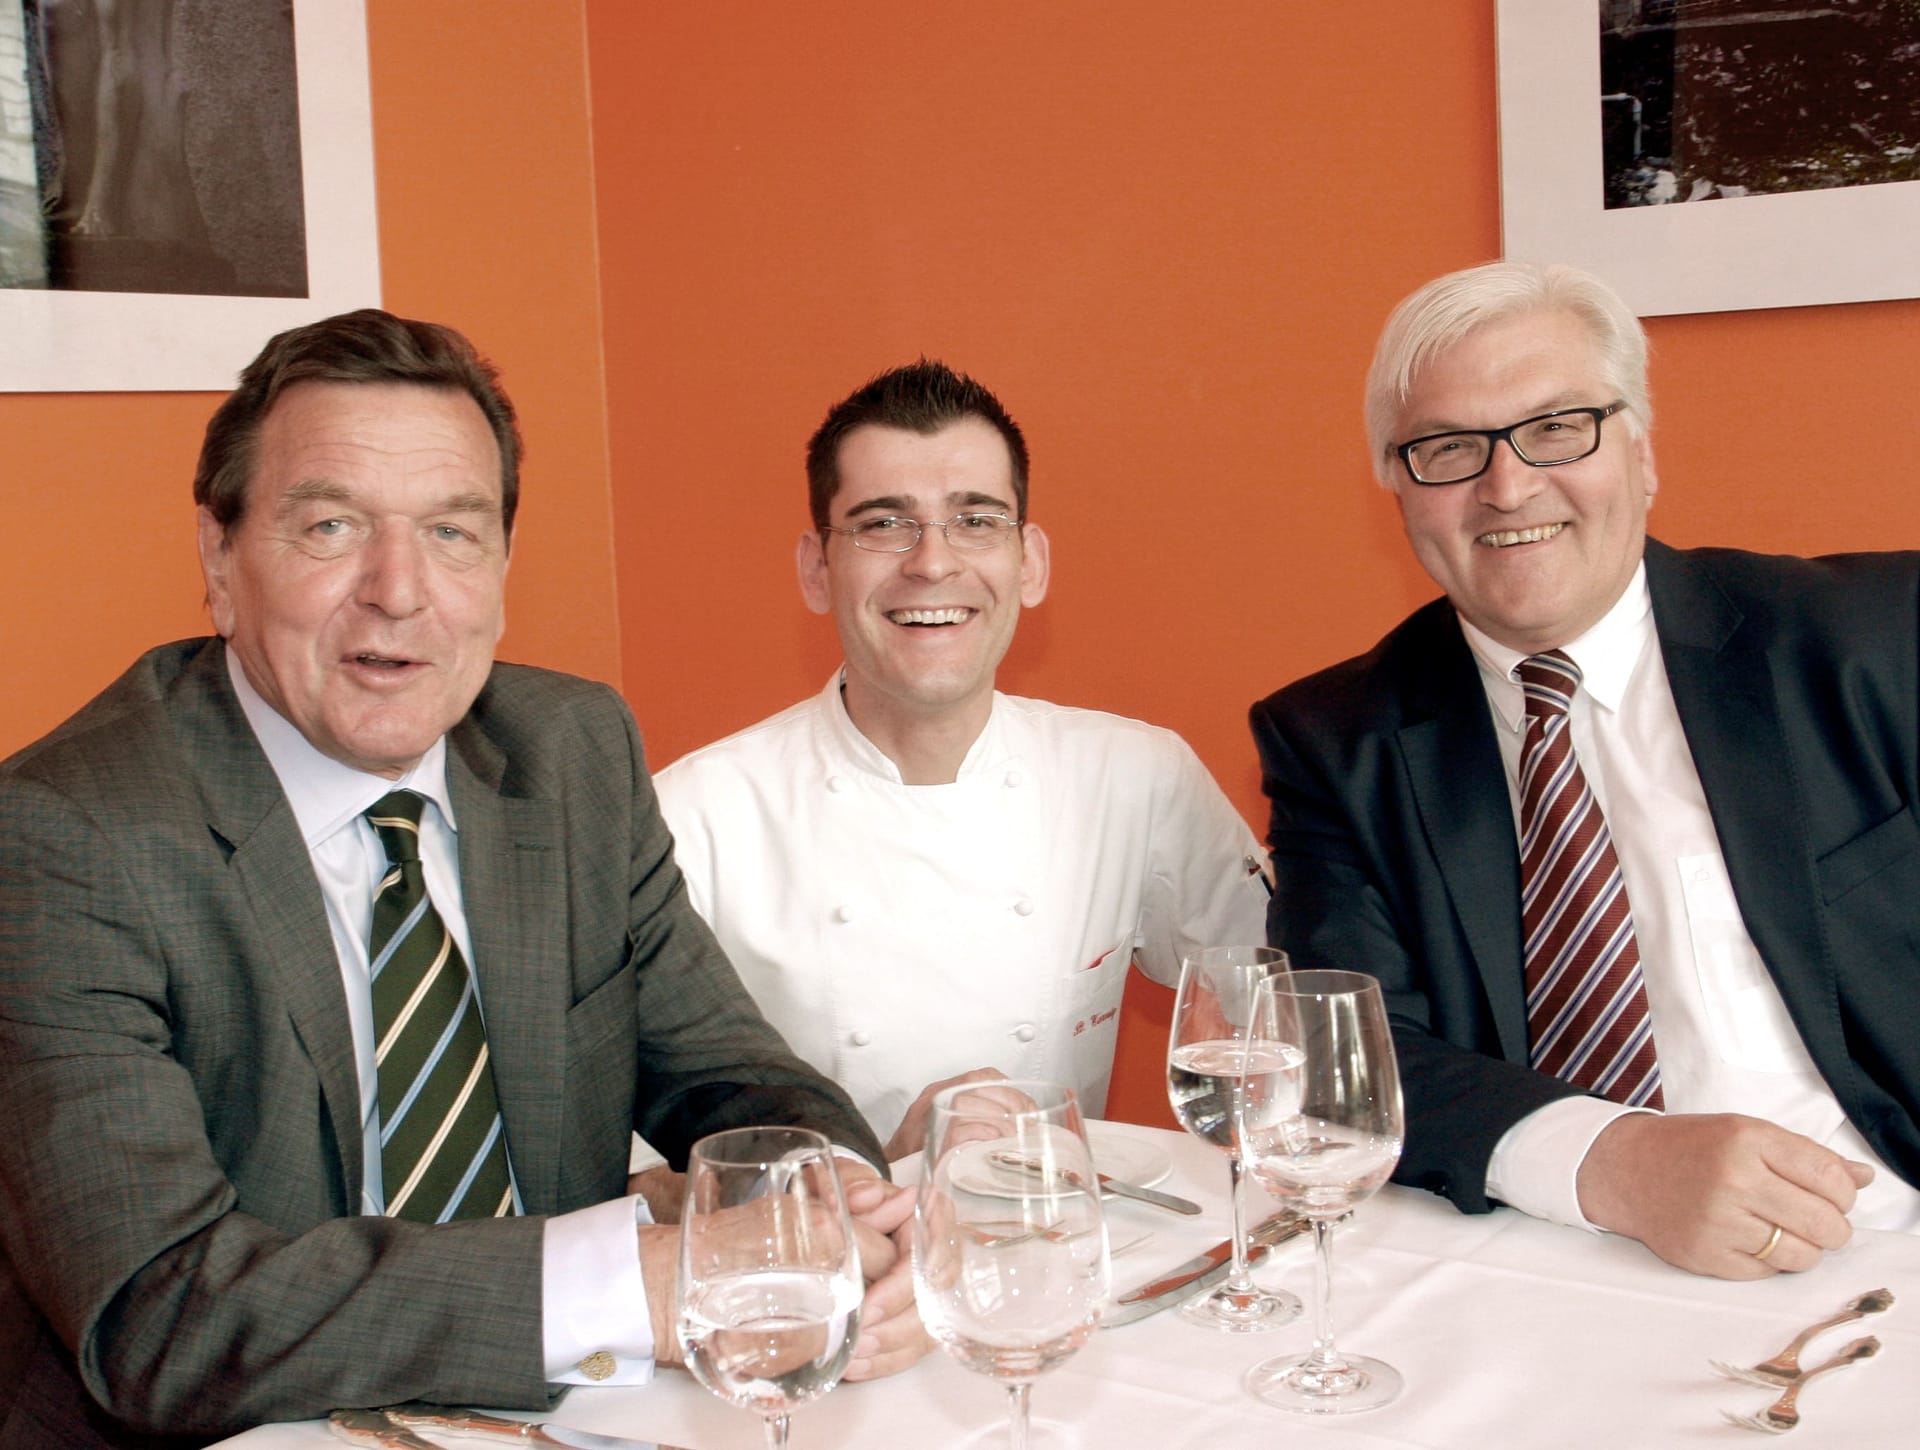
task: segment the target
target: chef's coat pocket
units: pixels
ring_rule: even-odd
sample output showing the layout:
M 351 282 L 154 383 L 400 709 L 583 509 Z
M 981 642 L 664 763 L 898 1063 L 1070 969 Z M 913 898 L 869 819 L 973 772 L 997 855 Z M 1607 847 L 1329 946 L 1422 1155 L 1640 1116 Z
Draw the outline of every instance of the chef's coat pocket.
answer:
M 1068 1017 L 1074 1080 L 1079 1084 L 1083 1111 L 1093 1117 L 1104 1116 L 1118 1032 L 1118 1021 L 1125 984 L 1134 949 L 1134 938 L 1131 931 L 1123 940 L 1076 971 L 1069 985 Z
M 1070 1010 L 1071 1032 L 1076 1045 L 1087 1039 L 1103 1039 L 1111 1043 L 1117 1032 L 1117 1021 L 1128 968 L 1133 955 L 1133 937 L 1131 933 L 1121 942 L 1076 971 L 1070 985 Z
M 1677 862 L 1703 1011 L 1719 1056 L 1733 1066 L 1749 1071 L 1782 1073 L 1806 1070 L 1805 1050 L 1778 991 L 1745 929 L 1721 855 L 1715 853 L 1678 857 Z

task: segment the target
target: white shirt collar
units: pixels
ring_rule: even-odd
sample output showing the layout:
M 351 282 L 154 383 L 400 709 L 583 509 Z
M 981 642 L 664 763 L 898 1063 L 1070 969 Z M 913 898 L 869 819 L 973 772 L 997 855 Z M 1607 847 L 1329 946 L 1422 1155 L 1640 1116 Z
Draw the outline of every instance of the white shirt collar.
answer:
M 294 725 L 267 703 L 248 679 L 234 649 L 225 650 L 229 676 L 244 713 L 278 779 L 310 851 L 356 819 L 385 794 L 401 788 L 415 791 L 432 801 L 451 830 L 457 829 L 445 775 L 445 736 L 438 738 L 415 765 L 397 781 L 351 767 L 319 751 Z
M 1643 558 L 1619 599 L 1590 630 L 1560 648 L 1573 659 L 1582 672 L 1582 688 L 1597 705 L 1612 713 L 1619 710 L 1636 665 L 1654 631 Z M 1488 698 L 1505 727 L 1517 734 L 1525 729 L 1524 691 L 1512 672 L 1528 655 L 1497 642 L 1461 616 L 1460 627 L 1476 659 Z
M 825 716 L 833 739 L 851 764 L 895 784 L 902 784 L 901 772 L 891 758 L 861 732 L 848 713 L 844 700 L 845 664 L 828 681 L 822 696 Z M 1000 692 L 995 691 L 988 721 L 969 748 L 957 772 L 956 781 L 989 766 L 999 754 L 1000 721 L 1003 715 Z

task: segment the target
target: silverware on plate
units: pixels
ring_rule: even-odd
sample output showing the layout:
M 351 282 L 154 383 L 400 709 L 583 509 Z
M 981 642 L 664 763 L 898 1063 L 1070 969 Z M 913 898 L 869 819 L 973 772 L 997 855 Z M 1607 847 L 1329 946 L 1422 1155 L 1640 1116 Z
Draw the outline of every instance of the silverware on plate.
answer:
M 550 1422 L 530 1423 L 488 1413 L 415 1401 L 389 1406 L 384 1411 L 360 1413 L 377 1414 L 408 1440 L 398 1443 L 439 1449 L 414 1432 L 431 1431 L 444 1435 L 494 1439 L 522 1444 L 571 1447 L 575 1450 L 680 1450 L 663 1442 L 645 1441 L 575 1429 Z
M 1795 1383 L 1805 1375 L 1799 1364 L 1799 1355 L 1813 1337 L 1829 1329 L 1889 1309 L 1895 1301 L 1889 1289 L 1881 1288 L 1857 1296 L 1837 1313 L 1810 1326 L 1801 1332 L 1778 1354 L 1753 1366 L 1741 1367 L 1716 1359 L 1708 1360 L 1713 1369 L 1728 1378 L 1751 1384 L 1773 1387 L 1784 1387 Z
M 1199 1204 L 1186 1198 L 1116 1179 L 1104 1173 L 1096 1172 L 1095 1177 L 1101 1193 L 1134 1200 L 1186 1215 L 1197 1215 L 1203 1211 Z M 999 1149 L 988 1153 L 988 1160 L 996 1165 L 1045 1179 L 1051 1176 L 1072 1186 L 1077 1186 L 1077 1177 L 1065 1169 L 1050 1169 L 1040 1158 L 1013 1150 Z
M 335 1437 L 356 1445 L 377 1447 L 381 1450 L 441 1450 L 438 1446 L 392 1421 L 385 1412 L 377 1409 L 336 1409 L 328 1417 L 328 1428 Z
M 1880 1346 L 1877 1337 L 1865 1336 L 1850 1343 L 1830 1359 L 1803 1372 L 1795 1382 L 1789 1385 L 1773 1404 L 1756 1414 L 1738 1414 L 1722 1411 L 1724 1419 L 1731 1424 L 1768 1433 L 1784 1433 L 1795 1428 L 1800 1422 L 1797 1399 L 1802 1389 L 1817 1376 L 1845 1367 L 1876 1354 Z

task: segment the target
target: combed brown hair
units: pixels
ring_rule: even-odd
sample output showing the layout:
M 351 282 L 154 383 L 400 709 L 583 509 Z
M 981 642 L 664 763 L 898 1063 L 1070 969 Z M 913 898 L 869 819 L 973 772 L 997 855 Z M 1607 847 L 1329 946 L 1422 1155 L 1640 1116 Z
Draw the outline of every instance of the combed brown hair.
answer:
M 226 533 L 243 519 L 259 430 L 275 402 L 289 388 L 305 382 L 402 383 L 462 392 L 473 399 L 490 426 L 500 456 L 502 524 L 510 540 L 516 510 L 522 445 L 514 407 L 501 386 L 497 372 L 461 333 L 443 325 L 402 318 L 378 309 L 361 309 L 290 329 L 275 336 L 241 374 L 237 388 L 223 401 L 208 423 L 193 486 L 194 502 L 205 507 Z

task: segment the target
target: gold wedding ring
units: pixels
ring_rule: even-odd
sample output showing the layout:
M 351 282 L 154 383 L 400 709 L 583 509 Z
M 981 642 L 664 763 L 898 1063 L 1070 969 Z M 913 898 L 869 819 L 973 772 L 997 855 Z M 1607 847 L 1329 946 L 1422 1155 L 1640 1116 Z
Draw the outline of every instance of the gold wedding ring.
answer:
M 1782 1226 L 1775 1224 L 1770 1235 L 1763 1247 L 1752 1256 L 1759 1260 L 1765 1262 L 1777 1247 L 1781 1239 L 1783 1231 Z

